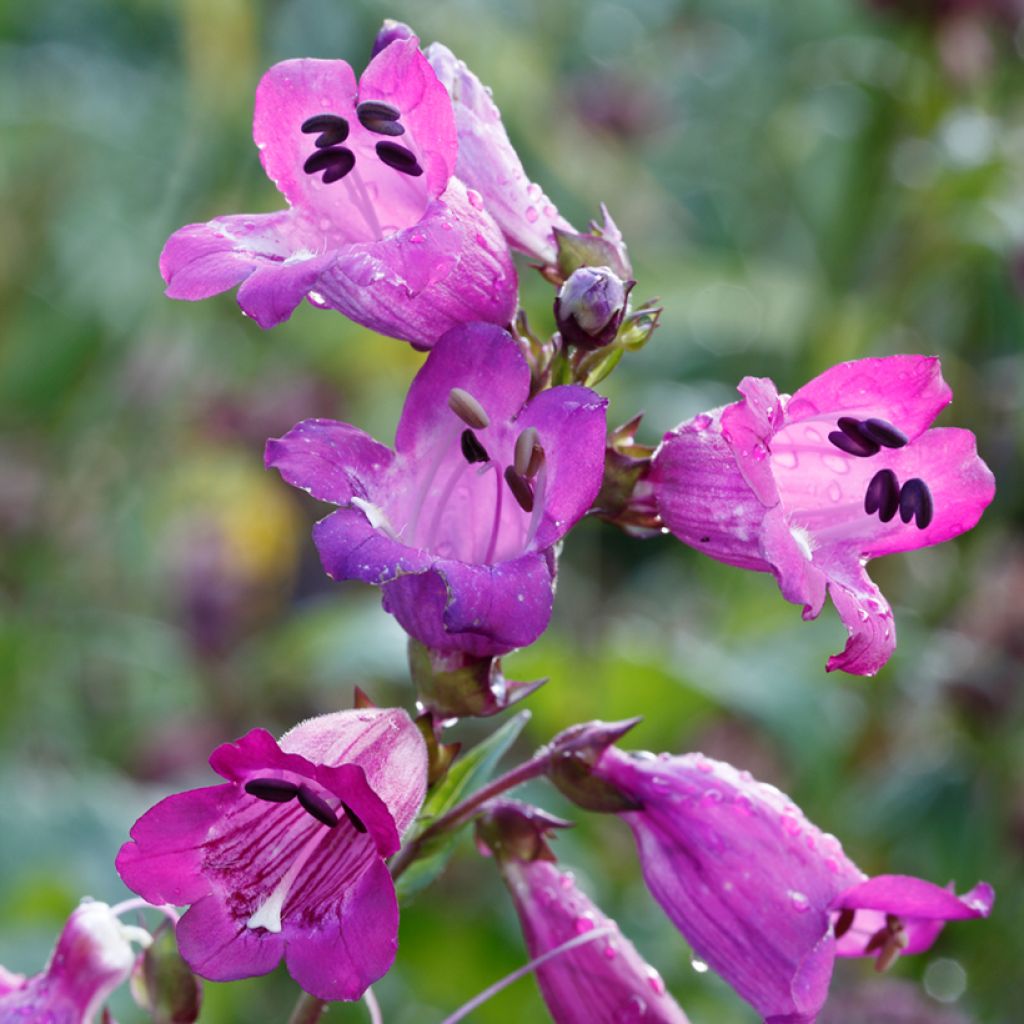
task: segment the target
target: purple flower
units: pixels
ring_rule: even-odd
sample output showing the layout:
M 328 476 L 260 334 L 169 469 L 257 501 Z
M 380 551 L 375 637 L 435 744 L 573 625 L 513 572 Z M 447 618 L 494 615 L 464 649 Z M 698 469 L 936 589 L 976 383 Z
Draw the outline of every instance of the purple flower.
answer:
M 445 330 L 467 321 L 509 322 L 516 305 L 516 275 L 506 243 L 481 202 L 453 174 L 458 146 L 450 98 L 413 39 L 395 41 L 371 61 L 358 83 L 347 62 L 306 59 L 278 63 L 265 74 L 257 90 L 253 134 L 264 168 L 290 206 L 277 213 L 227 216 L 181 228 L 168 241 L 159 260 L 170 298 L 201 299 L 239 285 L 238 302 L 244 312 L 266 328 L 284 321 L 305 296 L 317 307 L 334 309 L 372 329 L 428 349 Z
M 680 540 L 719 560 L 748 569 L 774 572 L 785 599 L 804 605 L 804 619 L 817 617 L 828 591 L 850 635 L 844 650 L 828 660 L 828 669 L 872 676 L 888 659 L 896 644 L 891 608 L 863 568 L 870 558 L 939 543 L 973 528 L 995 493 L 993 476 L 976 451 L 974 434 L 965 430 L 927 427 L 952 398 L 936 359 L 914 354 L 845 362 L 816 377 L 790 397 L 779 395 L 770 379 L 746 377 L 739 386 L 743 400 L 689 420 L 667 435 L 653 459 L 650 481 L 662 521 Z
M 509 800 L 491 805 L 478 826 L 480 839 L 494 855 L 516 907 L 528 949 L 533 959 L 596 929 L 611 929 L 609 934 L 556 955 L 535 970 L 545 1003 L 555 1024 L 620 1024 L 629 1020 L 654 1024 L 688 1024 L 688 1018 L 667 990 L 658 972 L 644 961 L 631 942 L 622 935 L 615 921 L 609 918 L 576 886 L 573 873 L 560 871 L 543 837 L 549 828 L 569 825 L 535 809 Z
M 946 920 L 988 916 L 994 898 L 991 888 L 982 882 L 964 896 L 917 878 L 894 875 L 867 878 L 844 853 L 838 840 L 811 824 L 785 794 L 724 763 L 696 754 L 640 758 L 610 748 L 597 763 L 592 774 L 642 806 L 620 814 L 633 830 L 647 887 L 696 952 L 772 1024 L 810 1024 L 825 1002 L 835 956 L 873 956 L 882 970 L 899 955 L 924 951 L 932 945 Z
M 530 397 L 530 369 L 514 338 L 492 325 L 475 324 L 457 328 L 442 337 L 413 381 L 399 422 L 394 452 L 348 424 L 327 420 L 306 420 L 266 447 L 266 465 L 277 468 L 287 482 L 341 508 L 315 526 L 313 535 L 325 569 L 334 579 L 359 579 L 382 587 L 384 604 L 409 634 L 433 650 L 457 650 L 479 657 L 493 656 L 533 642 L 545 629 L 551 613 L 554 566 L 552 547 L 588 509 L 600 486 L 604 466 L 605 400 L 584 387 L 563 385 Z
M 99 901 L 83 900 L 70 916 L 60 936 L 46 969 L 41 973 L 27 979 L 0 968 L 0 1019 L 7 1024 L 90 1024 L 112 992 L 128 979 L 138 956 L 131 945 L 132 940 L 144 946 L 150 942 L 149 933 L 138 927 L 122 924 L 111 907 Z
M 320 716 L 298 725 L 277 741 L 265 730 L 255 729 L 235 743 L 222 745 L 211 754 L 210 765 L 228 782 L 167 797 L 140 818 L 117 857 L 117 868 L 125 884 L 152 903 L 192 904 L 176 928 L 181 954 L 197 974 L 212 980 L 231 980 L 267 973 L 284 957 L 290 974 L 305 990 L 325 1000 L 355 1000 L 391 967 L 397 944 L 398 907 L 385 858 L 397 850 L 400 835 L 416 815 L 426 788 L 426 754 L 422 735 L 400 709 L 363 709 Z

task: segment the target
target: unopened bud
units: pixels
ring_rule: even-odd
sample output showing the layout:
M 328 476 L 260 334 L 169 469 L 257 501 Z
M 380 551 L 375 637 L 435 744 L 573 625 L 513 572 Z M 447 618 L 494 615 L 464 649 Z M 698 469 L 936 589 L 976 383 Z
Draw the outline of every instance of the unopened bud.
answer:
M 625 314 L 629 292 L 633 285 L 632 281 L 624 281 L 607 266 L 592 267 L 584 266 L 574 271 L 562 286 L 555 301 L 554 312 L 563 340 L 581 349 L 592 350 L 603 347 L 614 340 Z

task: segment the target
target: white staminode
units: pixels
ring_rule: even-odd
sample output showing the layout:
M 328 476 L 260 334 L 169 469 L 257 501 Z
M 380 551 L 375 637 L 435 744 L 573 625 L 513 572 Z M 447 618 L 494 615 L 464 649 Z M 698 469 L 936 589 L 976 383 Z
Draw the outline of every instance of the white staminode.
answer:
M 319 844 L 328 833 L 323 830 L 317 830 L 301 850 L 288 870 L 282 877 L 270 894 L 250 917 L 245 926 L 250 929 L 263 928 L 273 933 L 279 933 L 282 929 L 281 916 L 284 904 L 299 873 Z
M 372 528 L 381 530 L 392 539 L 397 540 L 398 536 L 390 523 L 384 510 L 371 502 L 354 495 L 351 500 L 351 504 L 363 512 Z

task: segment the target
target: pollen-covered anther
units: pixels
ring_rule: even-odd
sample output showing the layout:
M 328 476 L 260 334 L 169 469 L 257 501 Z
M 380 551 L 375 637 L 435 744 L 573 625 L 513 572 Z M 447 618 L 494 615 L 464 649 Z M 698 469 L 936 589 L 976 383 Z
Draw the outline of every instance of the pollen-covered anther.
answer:
M 297 792 L 298 801 L 306 812 L 329 828 L 335 828 L 339 823 L 339 819 L 336 813 L 324 798 L 320 796 L 307 786 L 303 784 L 298 787 Z
M 887 913 L 885 926 L 874 933 L 865 947 L 865 953 L 880 951 L 875 963 L 876 971 L 883 972 L 889 969 L 910 942 L 902 922 L 897 916 Z
M 448 397 L 449 408 L 468 426 L 474 429 L 486 429 L 490 423 L 490 418 L 481 404 L 474 396 L 464 389 L 454 386 L 450 391 Z
M 405 147 L 393 142 L 382 141 L 376 144 L 375 149 L 380 160 L 387 165 L 402 173 L 413 177 L 417 177 L 423 174 L 423 170 L 413 152 Z
M 880 519 L 883 523 L 891 521 L 895 515 L 900 505 L 900 488 L 898 480 L 893 470 L 889 469 L 884 469 L 877 472 L 872 478 L 866 491 L 864 505 L 865 511 L 869 516 L 878 513 Z
M 917 527 L 923 531 L 932 521 L 934 514 L 934 503 L 930 490 L 925 482 L 919 478 L 913 478 L 904 482 L 899 495 L 899 510 L 902 521 L 907 524 L 914 518 Z
M 486 450 L 472 430 L 466 429 L 461 434 L 460 443 L 462 454 L 469 464 L 490 462 L 490 458 Z
M 305 134 L 320 134 L 313 144 L 319 148 L 325 148 L 337 145 L 344 142 L 349 134 L 349 125 L 346 119 L 337 115 L 321 114 L 309 118 L 301 124 L 301 131 Z
M 367 833 L 367 827 L 360 817 L 357 815 L 347 803 L 342 802 L 341 807 L 346 817 L 359 834 L 363 834 Z
M 521 475 L 516 470 L 514 466 L 507 466 L 504 472 L 504 478 L 513 496 L 522 509 L 528 513 L 533 511 L 534 503 L 534 494 L 530 483 Z
M 321 149 L 309 157 L 303 165 L 304 172 L 311 175 L 323 171 L 322 180 L 326 185 L 342 179 L 352 170 L 355 164 L 355 154 L 345 146 L 327 149 Z
M 840 912 L 833 926 L 833 934 L 837 940 L 847 933 L 852 925 L 855 917 L 855 911 L 850 908 L 844 908 Z
M 364 101 L 356 106 L 356 113 L 361 125 L 369 131 L 383 135 L 396 137 L 405 134 L 405 128 L 399 123 L 400 111 L 394 105 L 381 101 Z
M 528 481 L 536 475 L 544 461 L 544 453 L 539 441 L 538 433 L 534 427 L 527 427 L 520 434 L 516 441 L 513 466 L 516 472 Z
M 847 453 L 856 457 L 870 457 L 878 453 L 880 446 L 863 428 L 861 422 L 851 417 L 839 417 L 837 423 L 839 430 L 828 433 L 828 439 L 834 446 Z
M 259 778 L 248 780 L 244 786 L 245 792 L 259 799 L 270 802 L 283 803 L 292 800 L 298 793 L 299 788 L 296 784 L 284 779 L 274 778 Z

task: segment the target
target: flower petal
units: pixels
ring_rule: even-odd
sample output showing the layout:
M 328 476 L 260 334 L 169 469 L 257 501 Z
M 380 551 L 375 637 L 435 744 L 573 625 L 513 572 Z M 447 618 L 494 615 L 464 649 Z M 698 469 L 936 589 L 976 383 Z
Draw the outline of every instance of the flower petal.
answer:
M 393 882 L 383 861 L 375 859 L 344 892 L 343 898 L 311 928 L 285 927 L 288 942 L 285 956 L 289 972 L 304 990 L 324 1000 L 357 1000 L 368 987 L 384 975 L 391 966 L 397 949 L 398 907 Z
M 268 329 L 288 319 L 299 303 L 316 287 L 319 277 L 336 259 L 336 252 L 328 252 L 323 255 L 306 258 L 293 258 L 282 264 L 264 265 L 258 267 L 241 285 L 237 294 L 237 302 L 244 312 L 258 323 L 261 328 Z
M 486 88 L 475 75 L 442 44 L 434 42 L 424 53 L 451 96 L 458 133 L 458 159 L 455 172 L 459 178 L 483 197 L 483 203 L 513 246 L 541 261 L 551 263 L 556 257 L 554 229 L 573 230 L 538 186 L 530 182 L 504 128 L 499 111 Z
M 543 632 L 550 619 L 553 600 L 553 579 L 549 562 L 544 553 L 532 552 L 514 560 L 492 565 L 479 565 L 440 559 L 434 561 L 427 572 L 414 575 L 400 575 L 384 587 L 384 606 L 412 637 L 437 650 L 458 650 L 480 657 L 496 655 L 533 643 Z
M 351 425 L 329 419 L 309 419 L 299 423 L 281 438 L 268 440 L 265 451 L 265 465 L 269 468 L 276 468 L 286 482 L 307 492 L 316 499 L 342 506 L 350 503 L 353 496 L 366 498 L 368 494 L 366 481 L 380 475 L 393 461 L 394 455 L 391 450 Z
M 335 183 L 324 184 L 318 175 L 305 173 L 302 166 L 314 149 L 312 135 L 301 132 L 302 124 L 316 114 L 332 114 L 353 121 L 357 89 L 355 76 L 350 66 L 343 60 L 295 59 L 274 64 L 263 76 L 256 90 L 253 136 L 267 175 L 291 205 L 312 208 L 329 207 L 336 195 Z
M 176 936 L 181 954 L 194 972 L 211 981 L 232 981 L 268 973 L 277 966 L 284 951 L 285 940 L 283 935 L 241 926 L 220 895 L 210 895 L 196 901 L 176 925 Z
M 896 632 L 892 610 L 884 596 L 859 563 L 852 560 L 849 551 L 815 555 L 816 563 L 821 565 L 828 579 L 829 594 L 849 634 L 844 651 L 829 658 L 827 665 L 827 671 L 842 670 L 852 674 L 872 676 L 886 663 L 896 646 Z
M 454 171 L 459 147 L 451 101 L 443 84 L 419 49 L 419 40 L 414 37 L 396 40 L 376 54 L 361 76 L 359 84 L 359 101 L 378 100 L 390 103 L 401 112 L 401 122 L 407 133 L 400 138 L 403 144 L 416 140 L 428 195 L 434 199 L 443 192 Z
M 853 415 L 859 418 L 880 417 L 895 425 L 912 440 L 924 431 L 952 398 L 952 392 L 942 377 L 938 358 L 919 355 L 895 355 L 887 357 L 859 359 L 834 366 L 813 379 L 793 394 L 786 406 L 787 423 L 822 417 L 834 419 L 841 415 Z
M 508 248 L 495 222 L 469 202 L 464 185 L 453 177 L 443 195 L 428 205 L 420 221 L 378 241 L 349 245 L 337 252 L 338 258 L 318 282 L 316 303 L 338 310 L 351 319 L 380 333 L 407 340 L 420 349 L 431 348 L 439 337 L 451 328 L 475 321 L 499 324 L 510 323 L 517 300 L 517 277 Z
M 576 386 L 561 386 L 542 391 L 532 399 L 516 421 L 517 431 L 533 426 L 545 451 L 544 476 L 544 517 L 537 530 L 535 544 L 539 550 L 549 547 L 564 535 L 591 506 L 600 488 L 604 468 L 607 400 L 587 388 Z
M 335 580 L 356 579 L 380 586 L 402 574 L 423 572 L 430 568 L 433 559 L 429 552 L 407 546 L 371 525 L 361 509 L 338 509 L 313 527 L 313 538 L 326 573 Z

